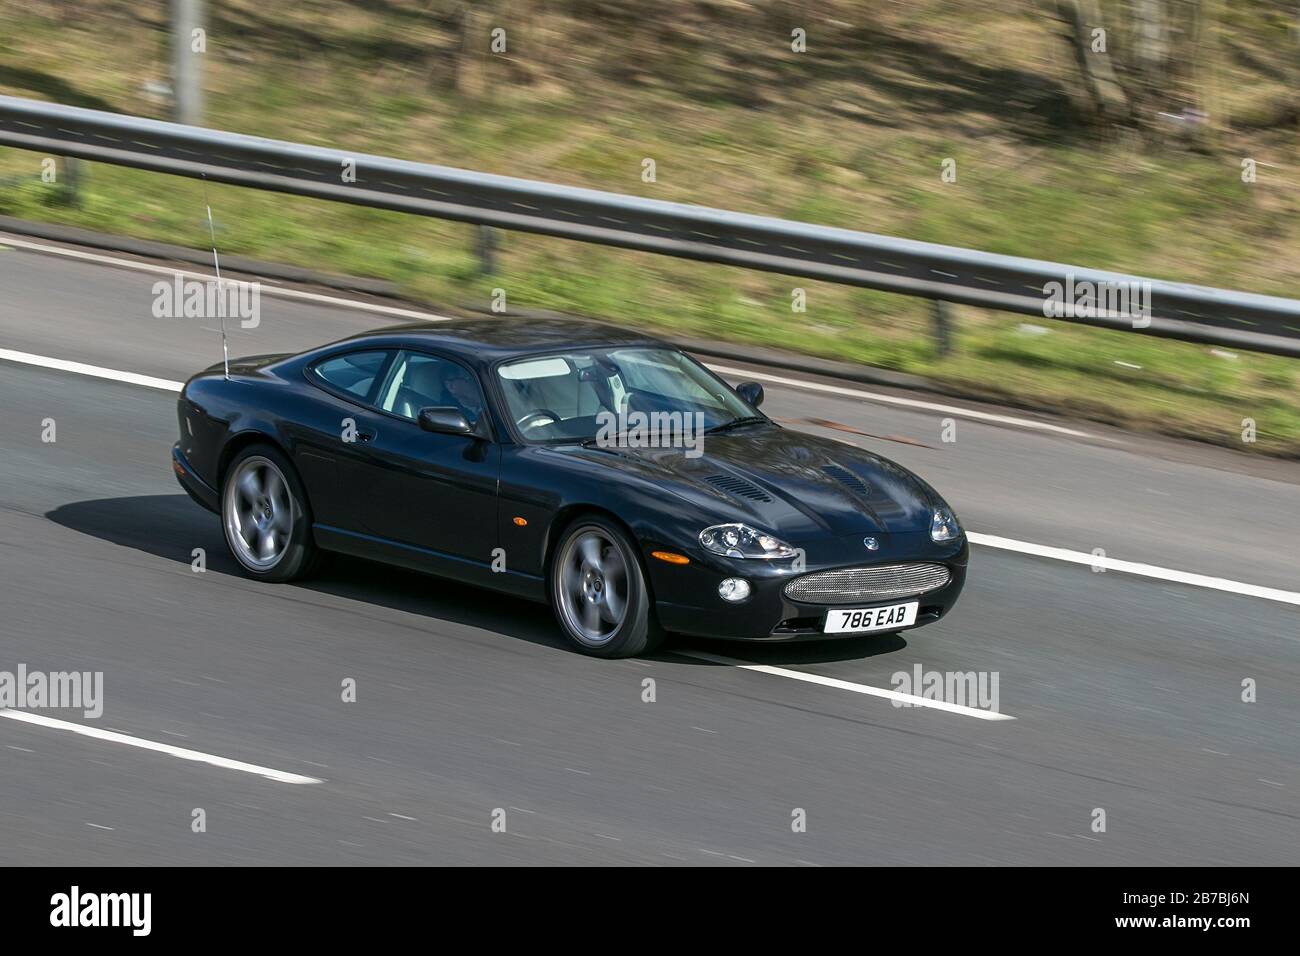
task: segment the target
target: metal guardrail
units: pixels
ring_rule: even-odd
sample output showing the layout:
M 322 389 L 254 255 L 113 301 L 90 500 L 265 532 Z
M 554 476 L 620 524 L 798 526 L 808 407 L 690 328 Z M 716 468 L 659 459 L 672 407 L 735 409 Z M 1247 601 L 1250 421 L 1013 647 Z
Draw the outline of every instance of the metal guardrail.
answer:
M 281 192 L 302 195 L 869 288 L 1044 317 L 1045 286 L 1050 283 L 1143 284 L 1149 295 L 1149 324 L 1139 328 L 1131 318 L 1112 314 L 1064 319 L 1094 326 L 1300 358 L 1300 301 L 1164 281 L 797 222 L 392 159 L 16 98 L 0 95 L 0 145 Z M 355 172 L 355 181 L 344 181 L 347 169 Z

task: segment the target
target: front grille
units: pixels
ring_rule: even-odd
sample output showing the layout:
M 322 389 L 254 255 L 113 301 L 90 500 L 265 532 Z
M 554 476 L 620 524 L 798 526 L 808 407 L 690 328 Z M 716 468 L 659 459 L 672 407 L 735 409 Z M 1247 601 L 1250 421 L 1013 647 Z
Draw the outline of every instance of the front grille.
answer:
M 950 582 L 950 573 L 944 565 L 926 563 L 913 563 L 842 569 L 812 573 L 793 580 L 784 587 L 784 594 L 793 600 L 815 604 L 833 604 L 916 595 L 944 587 Z

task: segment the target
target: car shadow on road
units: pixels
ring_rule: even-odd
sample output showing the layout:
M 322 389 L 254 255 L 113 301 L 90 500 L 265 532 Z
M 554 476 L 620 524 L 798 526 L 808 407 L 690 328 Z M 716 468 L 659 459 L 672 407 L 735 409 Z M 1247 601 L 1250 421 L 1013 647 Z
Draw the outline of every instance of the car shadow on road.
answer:
M 569 650 L 547 606 L 436 577 L 364 560 L 334 554 L 321 572 L 309 579 L 286 585 L 267 584 L 265 588 L 287 588 L 296 592 L 313 591 L 424 617 L 430 620 L 475 627 L 539 645 Z M 194 564 L 194 549 L 203 548 L 207 573 L 235 577 L 256 587 L 264 587 L 245 578 L 226 546 L 219 519 L 179 493 L 89 500 L 62 505 L 46 513 L 47 519 L 76 532 L 187 565 Z
M 364 560 L 335 555 L 318 576 L 289 585 L 265 585 L 322 593 L 441 621 L 479 628 L 547 647 L 571 651 L 547 606 L 437 577 Z M 218 518 L 179 493 L 89 500 L 62 505 L 46 513 L 47 518 L 60 526 L 121 546 L 193 566 L 196 549 L 203 549 L 207 572 L 246 580 L 226 547 Z M 705 666 L 719 666 L 723 663 L 687 656 L 693 652 L 753 663 L 783 665 L 855 660 L 898 651 L 907 646 L 901 635 L 869 636 L 824 641 L 766 644 L 675 637 L 661 651 L 663 658 Z

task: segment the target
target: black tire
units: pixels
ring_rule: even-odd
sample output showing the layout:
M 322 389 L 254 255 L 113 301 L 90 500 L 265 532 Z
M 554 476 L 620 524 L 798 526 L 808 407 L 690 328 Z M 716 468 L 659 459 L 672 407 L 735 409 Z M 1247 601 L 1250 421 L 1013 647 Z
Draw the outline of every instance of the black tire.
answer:
M 661 644 L 665 636 L 655 617 L 644 570 L 635 544 L 621 527 L 601 514 L 589 514 L 576 518 L 563 533 L 554 551 L 548 574 L 551 603 L 562 632 L 576 648 L 586 654 L 606 658 L 623 658 L 649 653 Z M 575 569 L 580 580 L 589 577 L 582 569 L 592 567 L 577 550 L 583 547 L 589 550 L 594 546 L 599 548 L 607 567 L 620 563 L 625 572 L 624 612 L 616 623 L 605 618 L 610 592 L 606 592 L 606 605 L 597 604 L 600 628 L 608 627 L 610 632 L 593 639 L 590 629 L 584 632 L 583 613 L 591 610 L 575 589 Z M 608 578 L 613 592 L 618 593 L 618 576 L 612 573 Z M 607 546 L 587 544 L 603 540 Z
M 279 583 L 307 577 L 319 568 L 323 554 L 316 546 L 311 531 L 312 517 L 304 486 L 288 458 L 273 445 L 258 443 L 241 450 L 229 465 L 223 478 L 221 496 L 221 513 L 223 532 L 228 549 L 244 575 L 256 580 Z M 242 512 L 251 506 L 249 496 L 236 485 L 247 476 L 261 473 L 270 514 L 258 508 L 252 518 Z M 259 546 L 269 531 L 275 556 L 260 563 L 257 557 L 265 552 Z M 283 488 L 284 495 L 276 494 L 275 474 Z M 264 520 L 268 524 L 263 531 L 257 523 Z M 240 535 L 242 542 L 236 542 L 234 535 Z

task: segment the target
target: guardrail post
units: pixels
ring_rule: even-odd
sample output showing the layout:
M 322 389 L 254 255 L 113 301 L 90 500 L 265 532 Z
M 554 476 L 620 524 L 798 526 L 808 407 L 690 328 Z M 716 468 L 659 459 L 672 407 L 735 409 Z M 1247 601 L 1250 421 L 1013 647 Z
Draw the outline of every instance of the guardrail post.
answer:
M 930 299 L 933 337 L 939 356 L 948 356 L 952 350 L 952 321 L 950 305 L 946 302 L 938 299 Z
M 70 206 L 79 207 L 81 203 L 82 166 L 79 160 L 73 157 L 62 157 L 63 171 L 63 180 L 61 192 L 62 201 Z
M 477 228 L 477 251 L 480 262 L 480 269 L 483 275 L 492 275 L 495 271 L 495 254 L 498 243 L 496 231 L 491 227 L 480 224 Z

